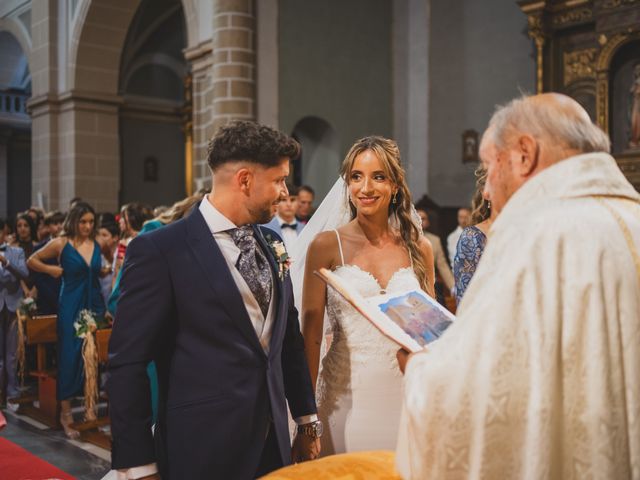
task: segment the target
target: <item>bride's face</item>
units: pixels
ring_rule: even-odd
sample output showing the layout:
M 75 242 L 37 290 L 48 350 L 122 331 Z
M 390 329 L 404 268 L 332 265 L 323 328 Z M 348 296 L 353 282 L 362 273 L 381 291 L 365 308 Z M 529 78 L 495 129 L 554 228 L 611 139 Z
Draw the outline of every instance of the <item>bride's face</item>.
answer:
M 382 162 L 372 150 L 367 150 L 356 156 L 350 172 L 348 180 L 350 198 L 359 214 L 372 215 L 382 211 L 387 215 L 392 196 L 397 189 L 389 177 L 385 172 Z

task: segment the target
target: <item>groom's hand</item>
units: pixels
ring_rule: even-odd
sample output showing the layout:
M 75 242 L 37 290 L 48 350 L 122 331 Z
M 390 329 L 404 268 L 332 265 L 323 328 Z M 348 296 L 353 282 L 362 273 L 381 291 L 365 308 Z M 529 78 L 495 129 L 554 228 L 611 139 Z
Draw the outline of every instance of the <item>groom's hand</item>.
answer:
M 321 447 L 319 438 L 313 438 L 302 433 L 297 433 L 294 440 L 292 448 L 292 458 L 294 463 L 304 462 L 302 461 L 312 460 L 318 457 L 320 453 Z

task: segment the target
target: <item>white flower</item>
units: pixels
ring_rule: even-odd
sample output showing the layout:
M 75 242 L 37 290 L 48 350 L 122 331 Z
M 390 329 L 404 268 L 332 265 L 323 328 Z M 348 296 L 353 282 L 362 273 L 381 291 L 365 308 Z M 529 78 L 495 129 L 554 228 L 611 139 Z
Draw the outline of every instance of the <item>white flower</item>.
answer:
M 284 242 L 276 241 L 272 244 L 277 257 L 280 257 L 286 253 L 286 249 L 283 243 Z

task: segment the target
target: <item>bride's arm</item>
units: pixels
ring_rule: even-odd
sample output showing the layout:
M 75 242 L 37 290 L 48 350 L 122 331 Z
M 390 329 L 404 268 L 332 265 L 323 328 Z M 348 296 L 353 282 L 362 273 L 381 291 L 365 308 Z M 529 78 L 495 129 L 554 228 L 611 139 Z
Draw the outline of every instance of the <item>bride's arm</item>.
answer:
M 335 234 L 331 232 L 321 232 L 311 243 L 307 252 L 302 295 L 302 321 L 305 350 L 314 392 L 315 392 L 320 360 L 320 350 L 322 342 L 324 317 L 326 298 L 326 285 L 314 272 L 322 268 L 332 269 L 336 248 Z
M 425 265 L 427 276 L 427 281 L 428 285 L 427 292 L 432 298 L 435 298 L 435 276 L 434 259 L 433 250 L 431 244 L 427 238 L 421 235 L 418 247 L 422 254 L 423 260 Z

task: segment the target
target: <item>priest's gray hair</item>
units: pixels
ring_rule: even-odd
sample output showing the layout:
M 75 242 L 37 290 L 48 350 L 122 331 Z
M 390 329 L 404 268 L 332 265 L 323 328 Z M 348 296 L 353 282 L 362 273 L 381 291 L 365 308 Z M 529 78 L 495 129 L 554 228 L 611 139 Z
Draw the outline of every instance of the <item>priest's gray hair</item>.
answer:
M 497 107 L 487 130 L 498 148 L 504 148 L 513 134 L 524 133 L 529 134 L 539 140 L 546 140 L 571 149 L 575 149 L 583 153 L 610 151 L 610 141 L 608 135 L 591 121 L 587 113 L 579 104 L 569 97 L 559 94 L 553 94 L 555 101 L 531 101 L 532 97 L 525 95 L 515 99 L 503 106 Z

